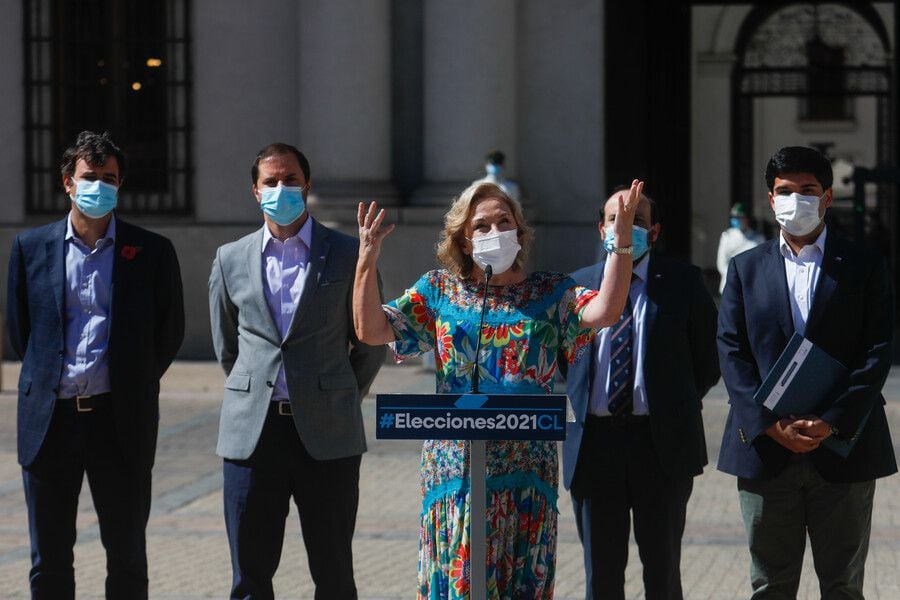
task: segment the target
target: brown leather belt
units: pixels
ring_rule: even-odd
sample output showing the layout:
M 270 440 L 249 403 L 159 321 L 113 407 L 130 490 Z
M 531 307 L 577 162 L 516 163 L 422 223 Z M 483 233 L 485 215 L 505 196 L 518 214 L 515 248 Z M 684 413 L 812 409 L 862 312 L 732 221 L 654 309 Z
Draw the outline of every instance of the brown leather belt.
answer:
M 108 392 L 91 396 L 79 396 L 68 398 L 59 398 L 56 402 L 56 409 L 74 410 L 81 413 L 90 412 L 108 407 L 111 400 L 111 393 Z

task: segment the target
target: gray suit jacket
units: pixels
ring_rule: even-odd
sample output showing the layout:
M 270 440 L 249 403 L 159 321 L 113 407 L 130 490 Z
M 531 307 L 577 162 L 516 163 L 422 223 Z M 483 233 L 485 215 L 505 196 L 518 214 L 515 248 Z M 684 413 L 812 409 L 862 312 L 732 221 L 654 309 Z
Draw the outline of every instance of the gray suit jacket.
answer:
M 217 454 L 228 459 L 247 459 L 255 449 L 269 408 L 279 367 L 284 364 L 294 423 L 303 444 L 313 459 L 326 460 L 361 454 L 366 448 L 360 404 L 364 390 L 370 385 L 384 360 L 386 346 L 373 347 L 360 343 L 354 335 L 351 310 L 353 282 L 358 250 L 358 240 L 314 222 L 306 283 L 287 335 L 283 341 L 270 313 L 263 290 L 262 249 L 263 229 L 218 248 L 209 281 L 209 298 L 213 341 L 216 354 L 227 375 L 220 421 Z

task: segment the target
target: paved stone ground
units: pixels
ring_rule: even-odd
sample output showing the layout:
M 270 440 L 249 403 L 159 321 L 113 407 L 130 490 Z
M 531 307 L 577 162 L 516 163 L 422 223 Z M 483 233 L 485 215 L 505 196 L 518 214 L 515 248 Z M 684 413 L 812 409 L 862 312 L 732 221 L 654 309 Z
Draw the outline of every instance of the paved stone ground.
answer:
M 230 566 L 221 508 L 221 461 L 213 455 L 223 374 L 215 363 L 181 363 L 174 365 L 163 381 L 160 434 L 154 480 L 153 508 L 148 531 L 152 599 L 166 600 L 228 597 Z M 419 500 L 417 477 L 419 442 L 374 441 L 374 399 L 365 400 L 370 449 L 363 459 L 358 524 L 354 543 L 357 583 L 363 600 L 414 598 Z M 748 560 L 734 479 L 709 468 L 696 480 L 688 514 L 682 565 L 685 596 L 691 599 L 732 599 L 748 597 Z M 19 365 L 6 362 L 3 367 L 4 390 L 0 394 L 0 599 L 28 598 L 27 575 L 30 566 L 27 527 L 20 471 L 15 458 L 15 387 Z M 900 597 L 900 477 L 879 480 L 865 589 L 867 598 L 887 600 Z M 90 497 L 85 484 L 80 504 L 75 564 L 79 598 L 102 598 L 105 561 Z M 556 599 L 583 599 L 584 581 L 580 551 L 568 496 L 561 493 Z M 288 524 L 281 566 L 275 581 L 278 598 L 313 598 L 297 516 L 293 512 Z M 433 378 L 416 365 L 387 366 L 382 370 L 373 388 L 373 392 L 426 392 L 433 389 Z M 720 384 L 706 397 L 704 414 L 711 457 L 716 457 L 726 410 L 724 390 Z M 886 388 L 889 418 L 894 432 L 900 432 L 900 370 L 894 370 Z M 627 575 L 627 598 L 643 598 L 640 563 L 633 543 Z M 818 598 L 818 590 L 808 551 L 800 598 Z

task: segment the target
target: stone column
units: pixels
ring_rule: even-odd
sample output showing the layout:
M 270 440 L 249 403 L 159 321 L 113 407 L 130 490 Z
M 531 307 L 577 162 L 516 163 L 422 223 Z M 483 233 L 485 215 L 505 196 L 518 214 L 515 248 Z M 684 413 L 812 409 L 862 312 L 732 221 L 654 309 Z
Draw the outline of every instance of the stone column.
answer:
M 520 185 L 527 195 L 526 216 L 539 228 L 532 254 L 534 267 L 560 271 L 571 271 L 596 261 L 600 248 L 596 226 L 599 206 L 605 195 L 605 106 L 604 3 L 557 0 L 553 2 L 530 1 L 520 5 L 519 54 L 520 65 L 519 98 Z
M 25 160 L 24 156 L 25 140 L 25 116 L 23 110 L 25 102 L 25 92 L 23 70 L 23 18 L 23 4 L 19 2 L 9 2 L 4 4 L 4 18 L 0 20 L 0 54 L 3 58 L 0 62 L 0 81 L 4 82 L 0 89 L 0 138 L 3 142 L 0 146 L 0 163 L 5 165 L 10 176 L 8 180 L 12 187 L 7 189 L 2 202 L 2 216 L 0 222 L 7 223 L 20 223 L 24 220 L 25 197 Z M 5 245 L 4 250 L 9 250 L 9 244 Z
M 197 108 L 194 133 L 196 218 L 198 222 L 236 222 L 262 224 L 262 215 L 251 193 L 250 166 L 257 152 L 265 145 L 277 141 L 303 145 L 297 128 L 298 50 L 297 25 L 300 16 L 296 0 L 278 0 L 249 4 L 241 0 L 198 0 L 193 11 L 194 51 L 194 103 Z
M 299 140 L 311 163 L 313 188 L 310 202 L 313 212 L 318 218 L 343 223 L 347 221 L 355 228 L 356 202 L 373 198 L 383 204 L 396 204 L 396 191 L 391 182 L 391 105 L 390 0 L 367 0 L 363 2 L 335 2 L 331 0 L 301 0 L 298 14 L 299 60 L 296 67 L 299 95 Z
M 507 174 L 514 176 L 516 168 L 516 26 L 518 5 L 514 0 L 455 0 L 425 0 L 424 19 L 424 183 L 414 195 L 413 206 L 443 206 L 472 180 L 483 176 L 484 155 L 497 147 L 507 153 Z

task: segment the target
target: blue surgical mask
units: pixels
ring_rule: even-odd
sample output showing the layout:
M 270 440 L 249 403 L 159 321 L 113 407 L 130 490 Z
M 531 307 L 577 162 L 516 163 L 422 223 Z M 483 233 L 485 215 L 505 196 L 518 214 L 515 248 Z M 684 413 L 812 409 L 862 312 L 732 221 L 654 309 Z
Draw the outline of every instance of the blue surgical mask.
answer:
M 499 178 L 501 174 L 503 169 L 501 165 L 496 164 L 492 163 L 488 163 L 486 166 L 486 170 L 489 175 Z
M 737 229 L 741 229 L 741 219 L 737 217 L 731 217 L 730 220 L 730 226 L 733 228 Z
M 98 219 L 104 217 L 117 207 L 117 187 L 99 180 L 76 180 L 76 193 L 72 199 L 79 211 L 89 218 Z
M 649 251 L 648 234 L 648 230 L 638 226 L 633 225 L 632 228 L 633 261 L 637 261 L 645 255 Z M 604 247 L 608 253 L 612 253 L 614 248 L 617 247 L 615 240 L 614 225 L 608 225 L 605 230 L 604 243 Z
M 263 212 L 273 221 L 279 225 L 286 226 L 296 221 L 305 210 L 305 200 L 300 187 L 278 185 L 274 187 L 266 187 L 260 188 L 260 205 Z

